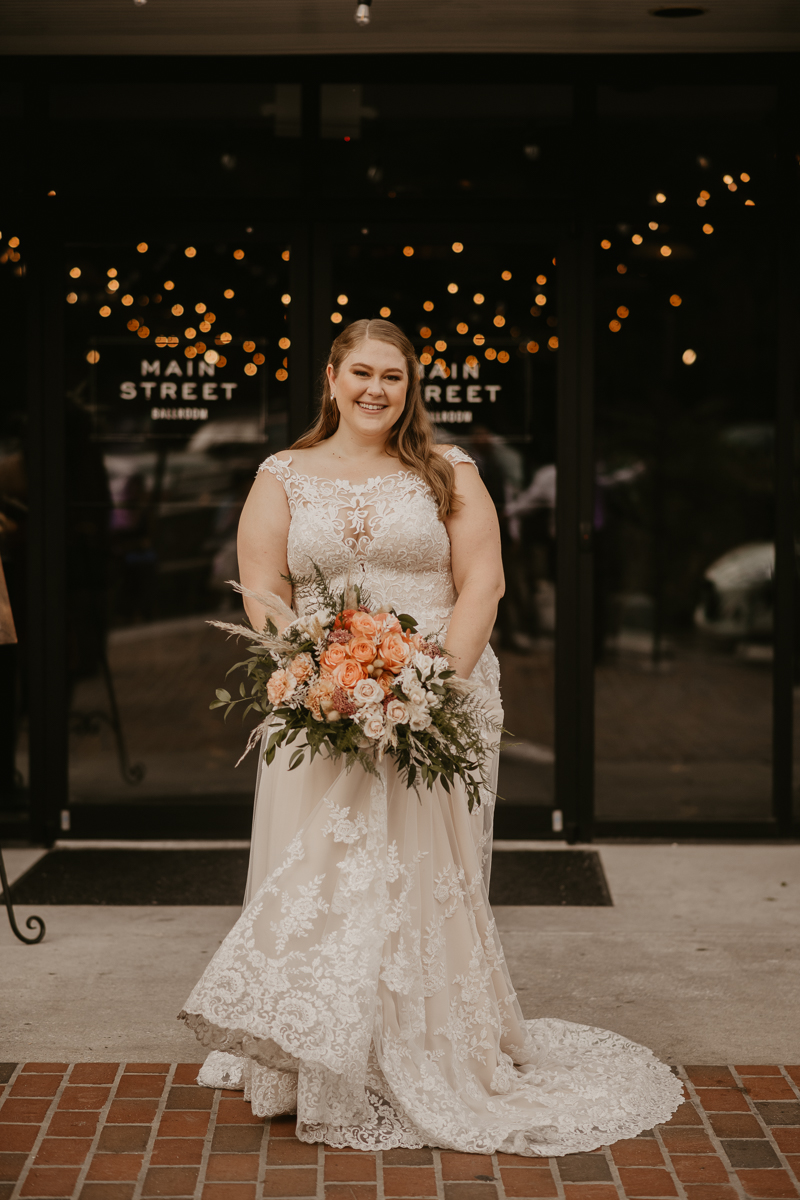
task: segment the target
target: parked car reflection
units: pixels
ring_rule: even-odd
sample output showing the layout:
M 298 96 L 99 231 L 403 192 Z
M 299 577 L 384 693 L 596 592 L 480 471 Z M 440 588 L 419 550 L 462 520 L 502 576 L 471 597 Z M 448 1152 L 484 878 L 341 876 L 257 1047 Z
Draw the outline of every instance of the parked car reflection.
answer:
M 709 566 L 704 573 L 701 598 L 694 615 L 695 625 L 704 632 L 717 638 L 731 640 L 772 638 L 773 628 L 775 548 L 772 542 L 759 542 L 742 545 L 726 553 Z

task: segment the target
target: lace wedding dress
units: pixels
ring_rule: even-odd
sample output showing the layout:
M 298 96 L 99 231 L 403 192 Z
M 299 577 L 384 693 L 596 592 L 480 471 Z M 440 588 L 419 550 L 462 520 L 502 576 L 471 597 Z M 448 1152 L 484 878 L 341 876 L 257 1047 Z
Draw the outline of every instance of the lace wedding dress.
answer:
M 205 1085 L 243 1088 L 257 1116 L 297 1111 L 297 1136 L 304 1141 L 367 1149 L 431 1145 L 465 1151 L 550 1156 L 592 1149 L 667 1120 L 682 1099 L 679 1080 L 646 1049 L 616 1034 L 551 1018 L 524 1020 L 512 986 L 487 897 L 493 795 L 470 816 L 462 788 L 408 791 L 388 757 L 376 778 L 357 767 L 350 772 L 322 756 L 288 773 L 289 746 L 267 768 L 259 767 L 249 875 L 243 912 L 191 993 L 180 1016 L 211 1052 L 198 1077 Z M 456 599 L 447 534 L 425 482 L 407 469 L 359 485 L 301 474 L 286 460 L 271 456 L 261 466 L 283 481 L 291 511 L 287 561 L 294 577 L 309 576 L 312 560 L 338 588 L 354 564 L 373 604 L 390 603 L 416 616 L 424 629 L 445 631 Z M 472 674 L 488 703 L 499 704 L 499 669 L 488 646 Z M 471 458 L 454 447 L 446 455 L 461 470 L 474 470 Z M 300 587 L 293 598 L 298 613 L 315 601 Z

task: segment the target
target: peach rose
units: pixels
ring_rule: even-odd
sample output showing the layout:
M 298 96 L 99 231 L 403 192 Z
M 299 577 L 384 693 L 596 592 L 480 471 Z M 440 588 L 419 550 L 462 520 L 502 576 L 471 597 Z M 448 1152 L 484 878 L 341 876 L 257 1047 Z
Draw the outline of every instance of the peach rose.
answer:
M 398 619 L 394 614 L 389 613 L 385 615 L 385 620 L 382 626 L 384 633 L 396 632 L 400 632 L 402 628 Z
M 288 668 L 292 675 L 298 683 L 302 683 L 306 681 L 313 672 L 314 667 L 314 663 L 310 654 L 303 652 L 292 659 Z
M 395 685 L 397 681 L 395 676 L 388 672 L 383 672 L 376 680 L 382 689 L 385 695 L 391 695 L 392 689 Z
M 421 650 L 424 640 L 422 634 L 418 633 L 411 634 L 409 639 L 411 644 L 417 651 Z
M 411 650 L 399 632 L 393 632 L 386 635 L 380 643 L 379 653 L 384 662 L 386 669 L 395 673 L 399 672 L 410 656 Z
M 320 660 L 321 667 L 325 668 L 328 672 L 333 672 L 335 668 L 343 663 L 347 656 L 345 648 L 342 644 L 334 642 L 328 645 L 321 655 Z
M 354 615 L 350 623 L 350 628 L 352 632 L 360 637 L 372 638 L 377 633 L 378 626 L 373 616 L 368 613 L 358 611 Z
M 273 673 L 268 682 L 267 689 L 268 698 L 271 704 L 279 705 L 293 693 L 297 685 L 295 677 L 286 670 L 280 669 Z
M 361 679 L 366 677 L 366 672 L 358 662 L 353 659 L 348 659 L 334 668 L 332 675 L 333 681 L 339 686 L 347 690 L 352 690 Z
M 356 638 L 348 644 L 347 649 L 349 655 L 358 662 L 364 664 L 370 663 L 376 656 L 376 649 L 373 642 L 362 636 Z
M 353 617 L 358 610 L 352 609 L 345 609 L 342 613 L 338 614 L 333 627 L 338 630 L 343 629 L 349 630 Z

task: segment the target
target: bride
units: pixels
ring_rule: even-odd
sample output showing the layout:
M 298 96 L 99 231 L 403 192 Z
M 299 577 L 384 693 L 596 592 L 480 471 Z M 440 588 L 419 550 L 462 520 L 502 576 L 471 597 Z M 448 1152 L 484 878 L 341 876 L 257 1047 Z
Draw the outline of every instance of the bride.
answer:
M 435 1146 L 463 1151 L 552 1156 L 593 1149 L 667 1120 L 682 1099 L 679 1081 L 647 1049 L 610 1032 L 549 1018 L 523 1020 L 488 903 L 493 792 L 469 815 L 464 787 L 408 790 L 388 757 L 376 776 L 320 756 L 288 773 L 293 747 L 284 747 L 269 767 L 259 766 L 250 863 L 243 913 L 209 964 L 179 1015 L 210 1053 L 200 1073 L 201 1084 L 242 1088 L 258 1117 L 297 1111 L 298 1139 L 364 1149 Z M 325 375 L 321 412 L 314 426 L 290 449 L 263 462 L 242 514 L 238 538 L 241 582 L 254 593 L 276 592 L 300 614 L 316 603 L 308 585 L 291 588 L 285 577 L 308 578 L 315 562 L 336 590 L 355 574 L 376 607 L 387 603 L 416 616 L 423 631 L 443 630 L 452 666 L 475 683 L 486 703 L 499 709 L 499 669 L 488 643 L 503 585 L 499 532 L 493 505 L 468 454 L 436 445 L 423 404 L 413 346 L 389 321 L 351 323 L 333 343 Z M 266 610 L 250 597 L 244 604 L 253 627 L 263 628 Z

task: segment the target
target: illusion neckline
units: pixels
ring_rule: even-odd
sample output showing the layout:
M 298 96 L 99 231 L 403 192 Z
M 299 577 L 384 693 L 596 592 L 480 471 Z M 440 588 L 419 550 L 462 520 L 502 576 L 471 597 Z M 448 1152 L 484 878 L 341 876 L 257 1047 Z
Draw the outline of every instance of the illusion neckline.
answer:
M 312 481 L 329 483 L 337 486 L 341 485 L 356 491 L 367 488 L 371 484 L 377 484 L 393 478 L 409 475 L 421 479 L 417 473 L 405 468 L 388 474 L 369 477 L 364 483 L 356 484 L 349 480 L 310 474 L 298 471 L 292 464 L 292 458 L 280 459 L 273 455 L 275 461 L 290 470 L 295 476 Z

